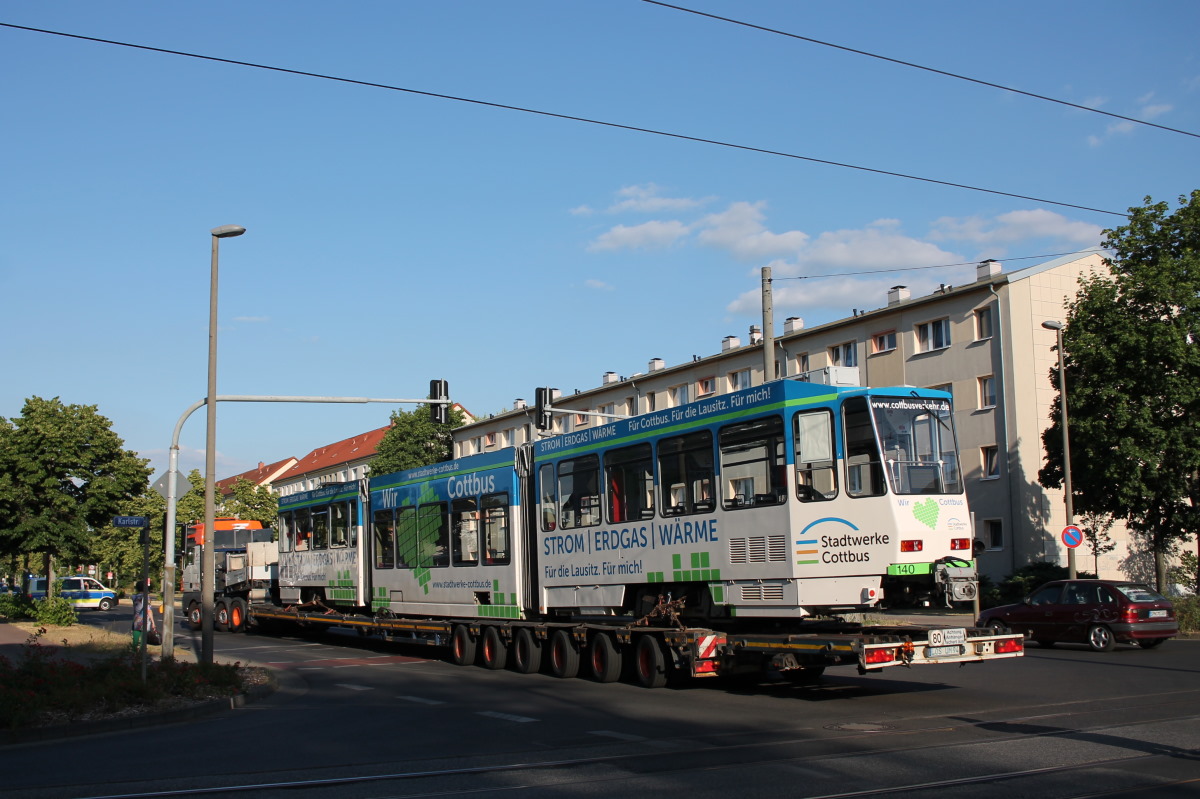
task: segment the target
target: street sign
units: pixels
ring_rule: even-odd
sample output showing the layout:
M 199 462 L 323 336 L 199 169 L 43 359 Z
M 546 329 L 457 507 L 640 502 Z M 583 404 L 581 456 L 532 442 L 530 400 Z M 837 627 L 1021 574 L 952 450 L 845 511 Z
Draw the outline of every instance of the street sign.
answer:
M 1084 535 L 1079 527 L 1072 525 L 1068 525 L 1063 530 L 1061 534 L 1061 539 L 1065 546 L 1072 549 L 1079 546 L 1083 542 Z
M 142 516 L 117 516 L 113 518 L 113 525 L 116 527 L 148 527 L 148 517 Z

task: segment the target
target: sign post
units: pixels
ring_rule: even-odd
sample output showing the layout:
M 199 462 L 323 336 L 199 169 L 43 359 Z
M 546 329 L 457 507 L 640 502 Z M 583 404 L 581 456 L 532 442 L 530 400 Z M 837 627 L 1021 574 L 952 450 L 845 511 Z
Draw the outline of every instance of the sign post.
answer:
M 141 541 L 143 548 L 143 567 L 141 583 L 143 590 L 141 635 L 139 645 L 141 664 L 141 678 L 144 683 L 147 678 L 147 632 L 149 628 L 146 622 L 150 604 L 148 580 L 149 564 L 149 521 L 147 516 L 118 516 L 113 518 L 113 526 L 120 528 L 139 528 Z

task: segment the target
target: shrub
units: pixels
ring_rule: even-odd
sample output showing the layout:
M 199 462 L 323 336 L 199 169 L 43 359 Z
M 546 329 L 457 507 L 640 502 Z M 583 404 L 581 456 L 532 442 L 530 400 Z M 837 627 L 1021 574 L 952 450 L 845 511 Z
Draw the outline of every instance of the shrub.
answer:
M 35 607 L 34 618 L 39 624 L 57 626 L 69 626 L 76 623 L 78 619 L 74 608 L 70 601 L 60 596 L 54 596 L 44 600 L 40 600 L 33 603 Z
M 36 608 L 33 600 L 23 594 L 12 594 L 2 593 L 0 597 L 0 616 L 4 617 L 11 621 L 30 620 L 34 618 Z
M 981 576 L 980 581 L 980 606 L 985 608 L 1000 605 L 1017 603 L 1042 584 L 1055 580 L 1064 580 L 1069 578 L 1069 568 L 1054 563 L 1038 561 L 1026 565 L 1016 570 L 997 585 Z M 1078 577 L 1086 579 L 1096 576 L 1085 572 L 1077 572 Z
M 1191 596 L 1172 600 L 1175 610 L 1176 616 L 1181 633 L 1190 634 L 1200 633 L 1200 597 Z

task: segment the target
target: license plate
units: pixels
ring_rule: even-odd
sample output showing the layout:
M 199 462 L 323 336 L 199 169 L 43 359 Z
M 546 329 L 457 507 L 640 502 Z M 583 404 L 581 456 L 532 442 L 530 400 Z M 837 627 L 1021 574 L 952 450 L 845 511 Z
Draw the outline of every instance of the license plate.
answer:
M 944 646 L 931 646 L 927 648 L 926 653 L 928 658 L 938 658 L 958 656 L 962 654 L 962 646 L 956 645 L 948 645 Z
M 966 643 L 966 632 L 964 628 L 946 628 L 944 629 L 931 629 L 929 632 L 929 643 L 931 647 L 942 647 L 953 644 L 960 645 Z
M 1168 615 L 1166 610 L 1150 610 L 1147 615 L 1151 618 L 1164 618 Z

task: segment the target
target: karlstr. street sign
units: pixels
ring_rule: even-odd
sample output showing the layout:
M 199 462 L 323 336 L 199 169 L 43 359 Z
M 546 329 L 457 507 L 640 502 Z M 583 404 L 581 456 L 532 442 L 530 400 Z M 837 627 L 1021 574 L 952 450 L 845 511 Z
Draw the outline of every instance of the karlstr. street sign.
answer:
M 1068 525 L 1063 530 L 1061 534 L 1061 538 L 1065 546 L 1072 548 L 1078 547 L 1082 542 L 1084 535 L 1079 527 L 1072 525 Z
M 113 525 L 116 527 L 136 527 L 134 528 L 148 527 L 148 517 L 142 516 L 117 516 L 113 518 Z

